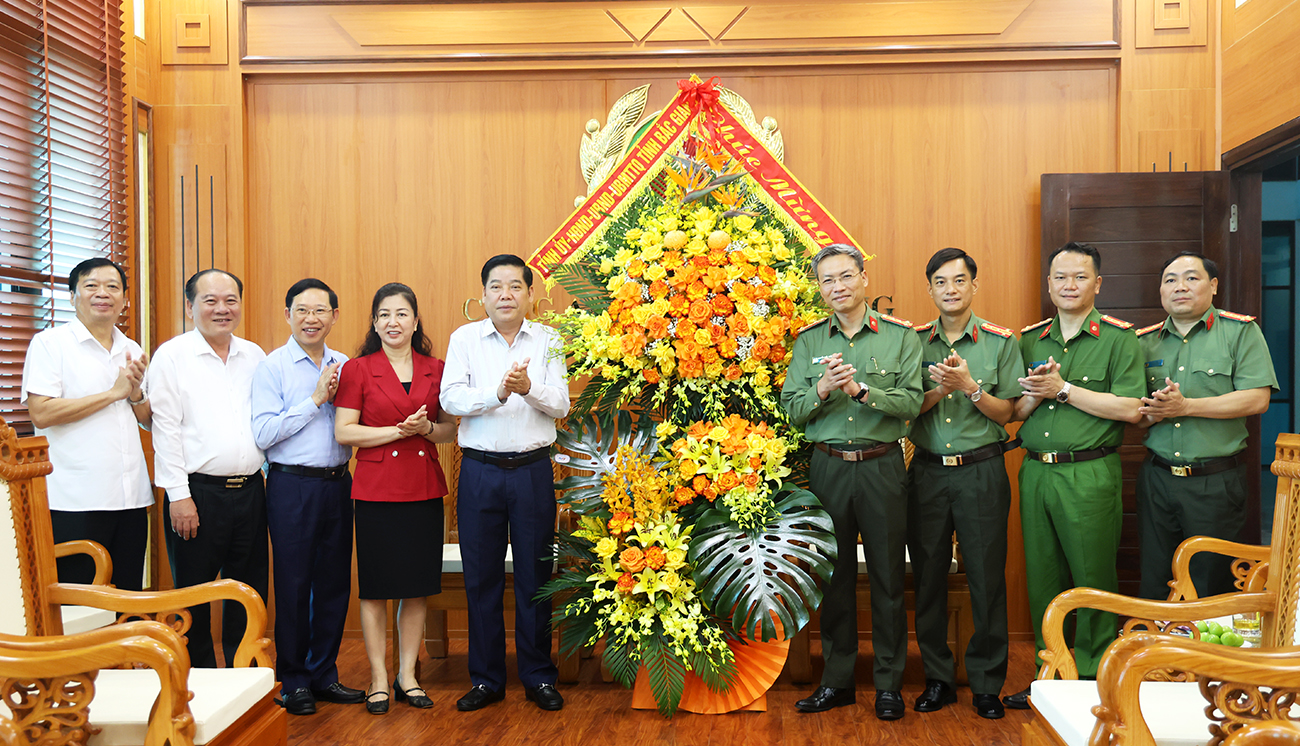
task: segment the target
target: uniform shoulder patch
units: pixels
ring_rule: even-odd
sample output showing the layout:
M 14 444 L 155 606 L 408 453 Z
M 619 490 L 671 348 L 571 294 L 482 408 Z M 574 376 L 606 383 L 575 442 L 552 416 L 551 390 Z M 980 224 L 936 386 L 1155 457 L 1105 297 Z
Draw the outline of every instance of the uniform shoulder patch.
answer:
M 1118 328 L 1126 330 L 1132 328 L 1134 324 L 1108 315 L 1102 314 L 1101 319 L 1107 323 Z
M 1243 323 L 1254 322 L 1256 317 L 1227 311 L 1220 310 L 1218 313 L 1219 316 Z
M 797 334 L 802 334 L 807 331 L 808 331 L 828 322 L 830 317 L 828 316 L 809 324 L 797 330 Z
M 1048 324 L 1052 321 L 1052 318 L 1048 318 L 1038 322 L 1030 325 L 1023 328 L 1020 332 L 1023 334 Z
M 1140 329 L 1135 333 L 1139 337 L 1158 330 L 1162 328 L 1165 322 L 1162 321 Z
M 913 327 L 915 331 L 920 332 L 927 332 L 931 330 L 934 326 L 935 322 L 933 320 L 927 323 L 917 326 Z
M 909 329 L 913 328 L 912 322 L 886 314 L 880 314 L 881 318 L 889 322 Z
M 1014 330 L 994 324 L 986 321 L 980 324 L 980 328 L 995 335 L 1005 338 L 1009 338 L 1013 336 Z

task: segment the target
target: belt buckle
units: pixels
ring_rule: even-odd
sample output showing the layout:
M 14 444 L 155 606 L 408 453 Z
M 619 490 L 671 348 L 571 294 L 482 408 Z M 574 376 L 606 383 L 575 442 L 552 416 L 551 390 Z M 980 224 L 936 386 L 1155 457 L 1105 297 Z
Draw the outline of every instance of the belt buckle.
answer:
M 239 476 L 237 477 L 227 477 L 224 488 L 231 489 L 241 488 L 246 480 L 246 476 Z
M 862 451 L 841 451 L 841 456 L 844 461 L 849 462 L 857 462 L 861 460 Z
M 1054 464 L 1058 463 L 1058 452 L 1044 452 L 1039 454 L 1039 459 L 1042 463 L 1049 464 Z
M 944 455 L 942 458 L 942 464 L 947 467 L 961 466 L 961 457 L 956 455 Z
M 1190 476 L 1190 467 L 1186 466 L 1170 466 L 1170 470 L 1173 475 L 1179 477 L 1186 477 Z

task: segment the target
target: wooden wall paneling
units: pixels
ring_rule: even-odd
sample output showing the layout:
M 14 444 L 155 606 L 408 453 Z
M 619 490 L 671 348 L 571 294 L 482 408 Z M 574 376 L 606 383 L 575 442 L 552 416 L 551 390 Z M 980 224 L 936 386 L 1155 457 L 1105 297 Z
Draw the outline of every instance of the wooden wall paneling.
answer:
M 159 29 L 161 60 L 163 65 L 226 65 L 229 58 L 227 0 L 160 0 L 160 25 Z
M 1208 40 L 1208 24 L 1211 17 L 1208 6 L 1208 0 L 1136 0 L 1134 22 L 1137 48 L 1205 46 Z
M 1300 86 L 1300 44 L 1295 43 L 1300 31 L 1300 0 L 1252 0 L 1239 7 L 1232 2 L 1223 2 L 1225 38 L 1222 56 L 1222 150 L 1226 152 L 1300 116 L 1300 97 L 1294 93 Z

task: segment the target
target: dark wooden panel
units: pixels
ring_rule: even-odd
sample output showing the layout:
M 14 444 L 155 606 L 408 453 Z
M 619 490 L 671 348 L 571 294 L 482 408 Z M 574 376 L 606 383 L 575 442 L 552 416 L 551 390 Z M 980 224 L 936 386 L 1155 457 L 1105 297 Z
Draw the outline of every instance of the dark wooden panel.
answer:
M 1136 241 L 1094 242 L 1101 255 L 1103 275 L 1109 277 L 1119 274 L 1144 274 L 1158 276 L 1165 262 L 1170 258 L 1182 251 L 1199 251 L 1202 247 L 1202 242 L 1198 240 L 1186 241 Z
M 1096 299 L 1096 305 L 1100 308 L 1149 308 L 1160 309 L 1159 282 L 1157 275 L 1103 275 L 1100 292 Z
M 1106 174 L 1106 180 L 1081 178 L 1077 175 L 1070 175 L 1069 199 L 1072 208 L 1190 205 L 1199 207 L 1203 202 L 1203 172 L 1183 173 L 1126 173 Z
M 1147 241 L 1157 240 L 1198 241 L 1202 239 L 1202 210 L 1199 206 L 1156 206 L 1071 209 L 1069 214 L 1070 240 L 1085 242 L 1123 241 L 1138 238 Z

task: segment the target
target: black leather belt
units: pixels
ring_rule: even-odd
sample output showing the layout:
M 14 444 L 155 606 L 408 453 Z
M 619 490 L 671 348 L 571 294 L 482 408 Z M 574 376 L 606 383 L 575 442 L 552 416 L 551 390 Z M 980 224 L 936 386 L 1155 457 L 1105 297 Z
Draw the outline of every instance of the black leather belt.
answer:
M 270 471 L 278 471 L 294 475 L 325 479 L 335 479 L 345 477 L 348 473 L 347 464 L 329 468 L 319 467 L 312 467 L 274 463 L 270 463 Z
M 823 443 L 816 443 L 815 447 L 820 450 L 835 458 L 839 458 L 847 462 L 858 462 L 871 460 L 885 455 L 895 448 L 899 447 L 897 440 L 868 448 L 863 449 L 843 450 L 834 448 Z
M 1030 459 L 1046 464 L 1075 463 L 1099 459 L 1117 452 L 1119 447 L 1104 447 L 1102 448 L 1070 452 L 1034 452 L 1026 449 L 1026 453 Z
M 1238 466 L 1238 460 L 1236 455 L 1190 464 L 1174 464 L 1152 453 L 1152 462 L 1163 470 L 1167 470 L 1175 476 L 1180 477 L 1206 476 L 1231 470 Z
M 261 471 L 248 475 L 226 476 L 219 476 L 196 473 L 189 474 L 189 480 L 201 484 L 223 487 L 227 489 L 240 489 L 256 478 L 261 479 Z
M 1022 441 L 1018 438 L 1005 442 L 997 442 L 960 454 L 945 455 L 933 453 L 917 447 L 914 453 L 914 458 L 919 458 L 924 461 L 940 464 L 947 467 L 955 467 L 969 465 L 998 457 L 1009 451 L 1019 447 Z
M 467 457 L 480 462 L 506 469 L 515 469 L 549 458 L 550 446 L 545 446 L 528 452 L 518 453 L 505 453 L 489 452 L 468 448 L 462 448 L 462 453 Z

